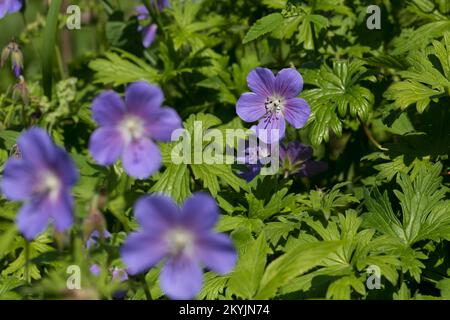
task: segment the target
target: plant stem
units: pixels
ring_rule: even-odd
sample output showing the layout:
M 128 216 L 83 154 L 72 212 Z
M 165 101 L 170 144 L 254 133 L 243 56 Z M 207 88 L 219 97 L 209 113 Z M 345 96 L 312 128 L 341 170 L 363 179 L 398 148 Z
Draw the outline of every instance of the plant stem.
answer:
M 58 46 L 56 44 L 55 46 L 55 55 L 59 72 L 60 74 L 61 79 L 65 79 L 66 77 L 63 62 L 62 58 L 61 53 Z
M 358 117 L 359 120 L 363 128 L 365 133 L 368 138 L 375 146 L 377 148 L 382 151 L 388 151 L 388 149 L 383 147 L 373 136 L 371 132 L 365 123 Z
M 25 274 L 24 272 L 25 279 L 28 284 L 30 284 L 31 280 L 30 277 L 29 264 L 30 248 L 30 244 L 28 240 L 25 240 Z
M 146 296 L 147 300 L 153 300 L 152 297 L 151 293 L 148 287 L 148 285 L 145 278 L 145 276 L 144 274 L 141 278 L 141 284 L 142 282 L 144 292 Z

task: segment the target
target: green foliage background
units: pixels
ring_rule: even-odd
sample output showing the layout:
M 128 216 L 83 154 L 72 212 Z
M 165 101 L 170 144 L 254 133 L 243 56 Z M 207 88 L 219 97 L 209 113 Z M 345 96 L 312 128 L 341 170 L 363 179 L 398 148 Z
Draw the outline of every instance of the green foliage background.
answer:
M 122 266 L 118 249 L 128 233 L 138 227 L 131 212 L 134 201 L 141 195 L 152 192 L 164 192 L 180 202 L 197 190 L 209 191 L 216 199 L 223 213 L 216 230 L 230 233 L 239 253 L 239 261 L 234 271 L 226 277 L 207 272 L 200 299 L 450 299 L 450 160 L 450 2 L 443 0 L 320 0 L 298 1 L 274 0 L 171 0 L 171 7 L 151 17 L 158 26 L 157 41 L 147 50 L 143 50 L 132 1 L 76 1 L 83 13 L 82 30 L 68 31 L 65 26 L 67 16 L 37 1 L 29 1 L 25 15 L 14 14 L 0 21 L 0 45 L 5 46 L 14 36 L 24 51 L 25 78 L 30 94 L 29 104 L 11 99 L 14 80 L 8 67 L 0 71 L 0 166 L 14 153 L 15 141 L 21 131 L 32 125 L 44 127 L 75 159 L 82 177 L 74 190 L 77 222 L 69 233 L 60 236 L 51 229 L 29 244 L 17 233 L 13 220 L 20 205 L 0 198 L 0 299 L 42 298 L 110 298 L 120 285 L 127 290 L 127 299 L 165 299 L 157 282 L 159 267 L 121 284 L 112 281 L 107 270 L 112 266 Z M 235 112 L 236 101 L 247 89 L 246 76 L 257 65 L 277 71 L 288 66 L 295 66 L 304 76 L 305 89 L 301 95 L 311 105 L 313 113 L 306 127 L 299 130 L 288 128 L 286 141 L 298 140 L 314 146 L 316 158 L 329 162 L 329 171 L 315 178 L 297 178 L 278 176 L 261 176 L 248 183 L 237 177 L 234 165 L 175 165 L 170 163 L 171 145 L 161 145 L 165 166 L 152 179 L 137 181 L 127 178 L 119 166 L 104 168 L 96 165 L 87 153 L 87 142 L 95 126 L 91 118 L 90 105 L 95 95 L 110 87 L 122 93 L 129 82 L 144 80 L 159 84 L 165 92 L 166 104 L 175 108 L 183 118 L 185 128 L 192 131 L 193 121 L 203 121 L 210 128 L 245 128 Z M 101 211 L 113 236 L 89 252 L 85 247 L 83 228 L 94 210 Z M 67 267 L 75 264 L 82 268 L 82 290 L 74 292 L 66 290 Z M 366 25 L 368 5 L 381 7 L 381 30 L 369 30 Z M 371 289 L 366 285 L 374 265 L 381 272 L 380 289 Z M 88 269 L 95 262 L 104 270 L 99 278 L 90 275 Z

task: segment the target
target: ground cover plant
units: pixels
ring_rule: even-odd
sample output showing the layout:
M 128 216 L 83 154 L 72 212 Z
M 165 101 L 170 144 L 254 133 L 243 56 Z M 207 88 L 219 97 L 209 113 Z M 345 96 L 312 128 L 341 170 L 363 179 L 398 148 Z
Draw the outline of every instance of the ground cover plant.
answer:
M 0 190 L 0 299 L 450 299 L 450 71 L 450 1 L 444 0 L 91 0 L 0 0 Z

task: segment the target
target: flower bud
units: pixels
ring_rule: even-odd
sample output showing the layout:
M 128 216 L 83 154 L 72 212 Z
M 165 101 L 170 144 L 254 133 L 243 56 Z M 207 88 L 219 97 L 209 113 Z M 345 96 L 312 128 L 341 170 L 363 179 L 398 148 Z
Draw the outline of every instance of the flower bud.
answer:
M 84 236 L 86 240 L 89 239 L 89 238 L 94 231 L 98 231 L 98 234 L 102 236 L 105 233 L 106 229 L 106 221 L 102 213 L 96 208 L 91 208 L 89 215 L 86 218 L 83 223 L 83 230 Z
M 12 96 L 13 102 L 15 105 L 19 99 L 20 98 L 25 106 L 28 106 L 30 101 L 29 91 L 27 87 L 24 79 L 23 76 L 19 76 L 19 83 L 16 84 L 13 88 Z
M 21 75 L 23 68 L 23 55 L 18 44 L 17 44 L 15 40 L 12 40 L 2 51 L 0 62 L 0 65 L 2 68 L 10 56 L 11 57 L 12 67 L 12 69 L 14 73 L 17 78 Z
M 21 51 L 19 50 L 21 49 L 16 49 L 18 50 L 14 50 L 11 55 L 12 63 L 12 68 L 14 73 L 17 78 L 20 76 L 23 69 L 23 56 Z
M 11 53 L 10 43 L 7 46 L 3 48 L 1 55 L 0 63 L 0 67 L 3 67 L 9 57 Z

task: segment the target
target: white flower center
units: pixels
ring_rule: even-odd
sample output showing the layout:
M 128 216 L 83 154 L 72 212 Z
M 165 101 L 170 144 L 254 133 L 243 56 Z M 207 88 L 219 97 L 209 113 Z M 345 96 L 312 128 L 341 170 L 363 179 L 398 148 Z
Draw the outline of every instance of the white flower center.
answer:
M 275 114 L 275 116 L 277 116 L 284 111 L 284 98 L 277 96 L 270 96 L 272 97 L 267 97 L 265 103 L 264 102 L 266 113 L 269 114 Z
M 191 232 L 183 229 L 176 229 L 169 232 L 167 239 L 169 246 L 169 251 L 172 256 L 176 256 L 182 253 L 192 251 L 193 247 L 194 238 Z
M 120 124 L 120 129 L 127 143 L 132 141 L 135 140 L 142 138 L 145 134 L 144 122 L 142 120 L 135 116 L 127 116 Z
M 61 182 L 57 175 L 51 172 L 45 172 L 40 180 L 39 186 L 38 186 L 36 191 L 41 194 L 46 194 L 53 200 L 57 198 L 59 194 L 61 186 Z

